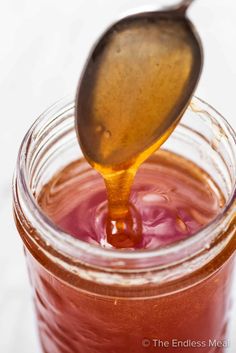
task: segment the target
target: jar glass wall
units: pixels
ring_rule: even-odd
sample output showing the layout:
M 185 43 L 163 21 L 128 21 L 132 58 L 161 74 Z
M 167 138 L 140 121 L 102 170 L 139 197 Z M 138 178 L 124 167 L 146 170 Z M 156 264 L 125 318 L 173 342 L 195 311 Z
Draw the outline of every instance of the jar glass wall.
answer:
M 157 352 L 187 352 L 212 352 L 223 353 L 225 348 L 231 301 L 231 290 L 236 245 L 235 218 L 236 141 L 234 132 L 223 118 L 210 106 L 195 97 L 180 123 L 162 148 L 175 153 L 193 162 L 207 172 L 222 192 L 226 201 L 219 215 L 212 222 L 197 233 L 182 241 L 153 250 L 122 251 L 107 249 L 81 241 L 64 232 L 46 217 L 38 205 L 36 200 L 44 185 L 61 169 L 82 156 L 76 137 L 74 126 L 74 104 L 64 100 L 56 104 L 44 113 L 29 130 L 21 145 L 14 180 L 14 212 L 17 227 L 24 243 L 28 267 L 33 290 L 40 337 L 44 353 L 73 353 L 77 352 L 90 353 Z

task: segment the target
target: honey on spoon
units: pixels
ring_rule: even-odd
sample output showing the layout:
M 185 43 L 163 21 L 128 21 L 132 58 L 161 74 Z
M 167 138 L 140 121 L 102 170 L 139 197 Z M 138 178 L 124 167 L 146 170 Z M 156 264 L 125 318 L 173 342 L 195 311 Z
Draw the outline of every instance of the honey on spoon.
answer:
M 187 107 L 198 82 L 202 66 L 202 51 L 200 41 L 192 24 L 186 16 L 186 11 L 191 1 L 185 1 L 177 8 L 164 11 L 139 13 L 122 19 L 107 30 L 93 49 L 88 59 L 78 87 L 76 102 L 76 128 L 80 144 L 86 159 L 103 176 L 106 186 L 108 199 L 107 234 L 107 242 L 117 248 L 132 248 L 142 239 L 142 223 L 137 210 L 129 201 L 131 187 L 138 168 L 169 136 L 179 121 Z

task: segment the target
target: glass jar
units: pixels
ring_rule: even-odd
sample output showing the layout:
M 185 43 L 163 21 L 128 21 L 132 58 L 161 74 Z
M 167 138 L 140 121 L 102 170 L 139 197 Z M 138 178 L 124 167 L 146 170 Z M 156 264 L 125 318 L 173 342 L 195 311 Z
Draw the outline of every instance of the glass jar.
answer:
M 82 156 L 77 140 L 74 128 L 74 103 L 63 100 L 51 107 L 35 122 L 26 135 L 20 148 L 14 180 L 14 212 L 17 228 L 23 240 L 33 292 L 40 338 L 44 353 L 104 353 L 179 352 L 193 353 L 191 352 L 222 353 L 229 344 L 227 337 L 231 298 L 230 294 L 234 264 L 234 255 L 236 247 L 235 220 L 236 142 L 235 134 L 223 117 L 211 107 L 199 99 L 194 98 L 179 124 L 162 149 L 174 152 L 195 163 L 208 173 L 219 187 L 224 195 L 226 202 L 217 218 L 201 230 L 189 238 L 154 250 L 121 251 L 102 248 L 76 239 L 62 231 L 46 217 L 38 205 L 36 199 L 44 185 L 60 170 L 71 162 Z

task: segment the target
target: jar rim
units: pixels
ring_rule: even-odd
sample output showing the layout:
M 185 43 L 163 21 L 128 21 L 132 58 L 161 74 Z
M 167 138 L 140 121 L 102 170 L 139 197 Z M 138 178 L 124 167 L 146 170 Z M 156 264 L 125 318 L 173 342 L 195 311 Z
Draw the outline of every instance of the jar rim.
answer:
M 13 196 L 18 208 L 23 201 L 26 206 L 29 222 L 36 223 L 40 230 L 40 233 L 46 241 L 57 250 L 79 259 L 81 255 L 86 256 L 90 256 L 102 258 L 105 260 L 117 260 L 117 265 L 119 268 L 119 261 L 125 260 L 129 261 L 139 261 L 156 258 L 165 258 L 174 253 L 186 250 L 193 247 L 200 240 L 207 239 L 209 234 L 214 233 L 221 222 L 224 216 L 233 206 L 236 194 L 236 180 L 234 182 L 230 196 L 224 206 L 216 217 L 212 221 L 189 237 L 171 244 L 162 246 L 155 249 L 143 249 L 134 251 L 105 248 L 94 244 L 88 243 L 74 237 L 60 228 L 49 219 L 37 203 L 29 184 L 26 173 L 27 169 L 27 159 L 30 145 L 34 132 L 39 125 L 43 125 L 49 122 L 51 112 L 58 112 L 58 108 L 64 112 L 74 109 L 74 101 L 67 97 L 60 100 L 46 110 L 33 124 L 26 134 L 21 144 L 18 155 L 13 185 Z M 232 146 L 235 158 L 235 167 L 236 165 L 236 135 L 233 129 L 223 116 L 219 113 L 210 105 L 199 98 L 194 97 L 192 102 L 197 105 L 200 104 L 217 115 L 217 122 L 221 123 L 227 136 L 231 136 L 233 142 Z

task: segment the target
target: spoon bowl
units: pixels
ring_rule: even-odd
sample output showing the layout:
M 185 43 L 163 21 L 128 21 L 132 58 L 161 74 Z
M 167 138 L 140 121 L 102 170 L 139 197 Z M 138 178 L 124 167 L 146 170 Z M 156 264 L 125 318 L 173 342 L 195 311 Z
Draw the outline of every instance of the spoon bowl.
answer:
M 183 3 L 177 8 L 164 11 L 139 13 L 123 18 L 108 29 L 102 36 L 90 53 L 79 83 L 76 100 L 76 124 L 79 141 L 84 154 L 93 167 L 99 170 L 124 170 L 133 165 L 137 167 L 166 140 L 182 116 L 188 105 L 198 82 L 202 68 L 203 56 L 201 43 L 194 27 L 185 14 L 190 1 Z

